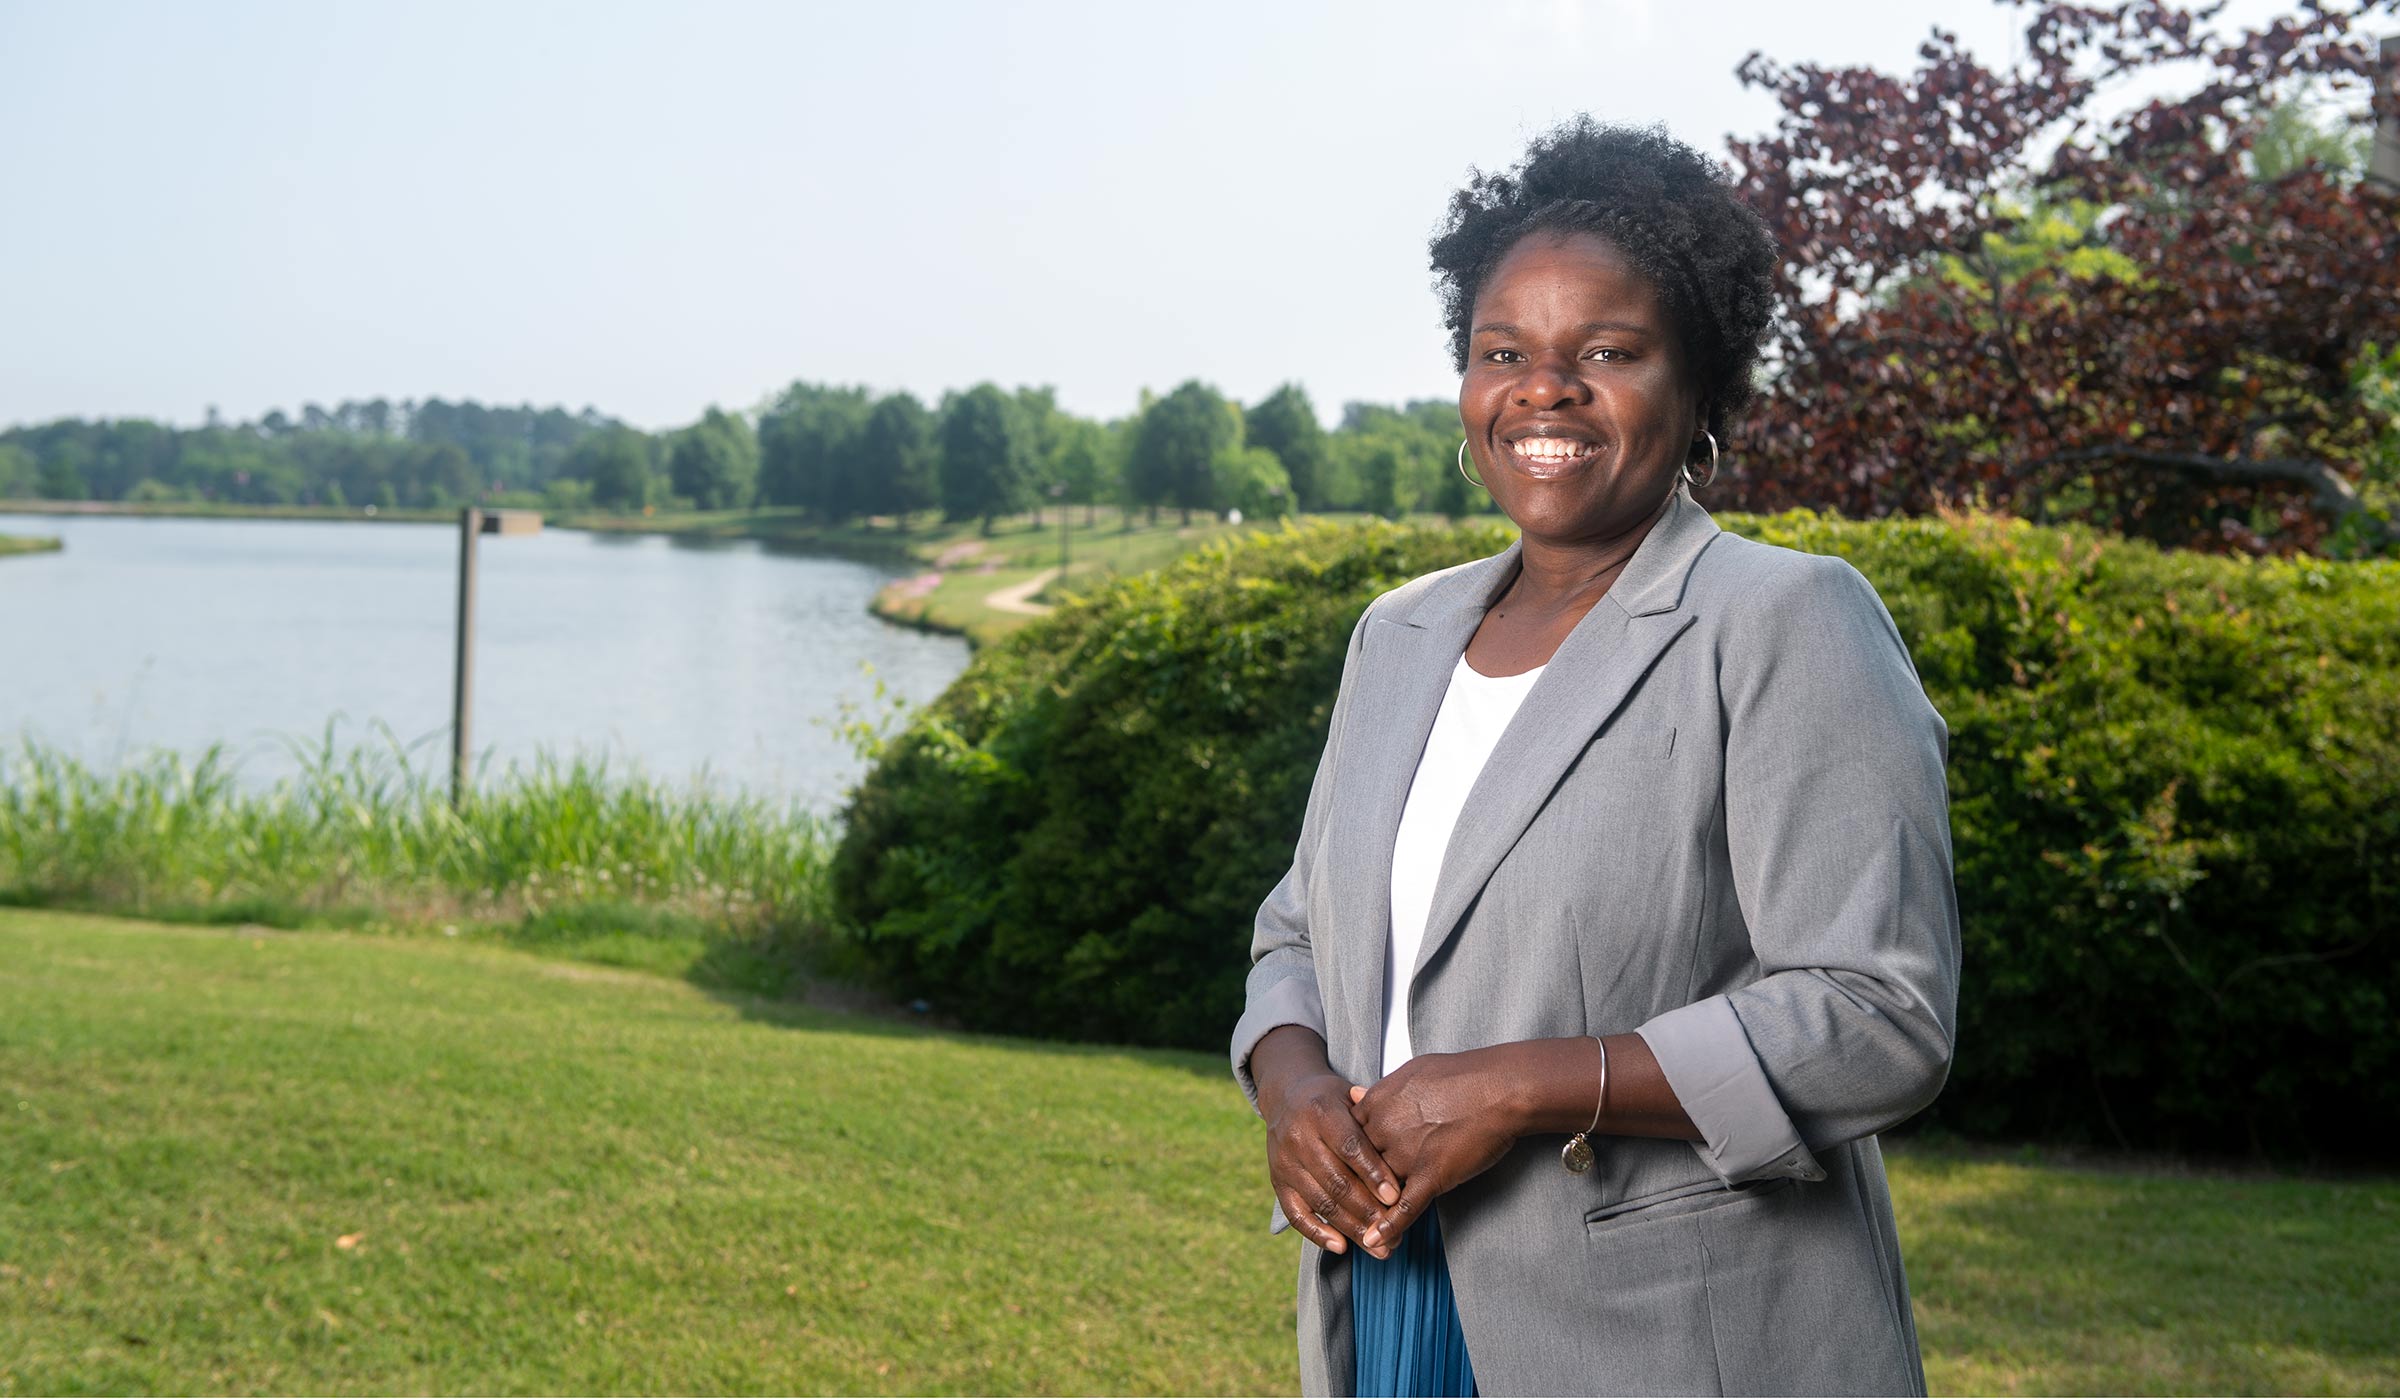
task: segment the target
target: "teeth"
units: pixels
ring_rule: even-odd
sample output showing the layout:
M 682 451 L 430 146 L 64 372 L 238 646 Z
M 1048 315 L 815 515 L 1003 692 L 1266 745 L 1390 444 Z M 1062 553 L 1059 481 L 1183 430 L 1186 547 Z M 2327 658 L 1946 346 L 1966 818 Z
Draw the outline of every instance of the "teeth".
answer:
M 1592 450 L 1590 444 L 1577 440 L 1549 437 L 1533 437 L 1518 440 L 1514 445 L 1517 452 L 1525 457 L 1560 460 L 1583 455 Z

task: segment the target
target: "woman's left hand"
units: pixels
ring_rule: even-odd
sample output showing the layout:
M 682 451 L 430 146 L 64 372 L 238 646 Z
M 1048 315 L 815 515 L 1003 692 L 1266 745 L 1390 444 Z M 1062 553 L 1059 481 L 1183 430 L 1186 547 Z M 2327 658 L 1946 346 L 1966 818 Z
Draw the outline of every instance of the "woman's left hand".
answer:
M 1416 1056 L 1370 1088 L 1352 1087 L 1353 1112 L 1388 1167 L 1401 1177 L 1401 1199 L 1383 1212 L 1389 1223 L 1371 1229 L 1363 1242 L 1373 1249 L 1396 1241 L 1438 1197 L 1492 1167 L 1514 1146 L 1522 1130 L 1512 1105 L 1517 1096 L 1505 1055 L 1496 1049 Z

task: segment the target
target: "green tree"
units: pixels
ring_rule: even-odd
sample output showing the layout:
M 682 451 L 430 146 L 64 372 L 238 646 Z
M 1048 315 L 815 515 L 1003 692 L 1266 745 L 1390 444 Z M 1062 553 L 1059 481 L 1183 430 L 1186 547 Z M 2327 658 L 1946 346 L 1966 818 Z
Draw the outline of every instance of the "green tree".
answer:
M 1280 460 L 1288 477 L 1297 510 L 1323 509 L 1322 482 L 1327 453 L 1326 434 L 1306 393 L 1298 383 L 1286 383 L 1247 413 L 1245 423 L 1245 441 L 1251 446 L 1267 449 Z
M 1121 475 L 1117 436 L 1107 425 L 1083 418 L 1069 419 L 1058 451 L 1057 466 L 1064 502 L 1086 506 L 1086 526 L 1095 524 L 1097 502 L 1113 493 Z
M 759 494 L 769 504 L 805 507 L 830 520 L 846 520 L 866 509 L 859 476 L 851 464 L 874 400 L 866 388 L 826 386 L 796 381 L 763 411 L 759 431 L 761 458 Z
M 1150 507 L 1154 519 L 1158 504 L 1178 506 L 1183 524 L 1189 525 L 1191 510 L 1215 505 L 1213 467 L 1218 454 L 1241 446 L 1240 411 L 1212 388 L 1194 379 L 1183 384 L 1144 411 L 1133 442 L 1129 476 L 1136 502 Z
M 1473 514 L 1491 510 L 1493 505 L 1487 492 L 1474 484 L 1458 466 L 1454 451 L 1452 470 L 1443 477 L 1429 498 L 1429 504 L 1449 521 L 1455 523 Z
M 1031 496 L 1029 452 L 1010 397 L 988 381 L 963 393 L 946 396 L 940 426 L 940 495 L 946 520 L 979 519 L 982 533 L 990 534 L 994 517 L 1026 508 Z
M 1421 399 L 1399 408 L 1353 401 L 1345 406 L 1341 424 L 1328 440 L 1328 460 L 1321 482 L 1320 499 L 1326 508 L 1366 509 L 1378 514 L 1407 510 L 1420 502 L 1440 508 L 1445 499 L 1445 477 L 1456 475 L 1456 453 L 1462 435 L 1454 401 Z M 1380 484 L 1376 474 L 1388 471 L 1380 457 L 1388 450 L 1392 455 L 1388 484 Z
M 1293 496 L 1286 468 L 1276 454 L 1262 447 L 1236 447 L 1220 452 L 1212 463 L 1213 495 L 1224 506 L 1241 511 L 1245 519 L 1260 520 L 1280 518 L 1293 510 Z
M 900 391 L 875 402 L 862 432 L 855 465 L 862 479 L 863 506 L 869 513 L 889 513 L 905 530 L 907 514 L 939 504 L 940 494 L 937 475 L 938 453 L 932 416 L 914 396 Z
M 569 473 L 590 482 L 593 503 L 603 509 L 623 512 L 637 511 L 650 503 L 653 489 L 651 443 L 645 435 L 634 429 L 618 427 L 594 435 L 579 443 L 568 458 Z
M 2373 127 L 2344 121 L 2321 122 L 2314 109 L 2325 98 L 2304 87 L 2269 105 L 2254 121 L 2248 165 L 2253 178 L 2274 182 L 2313 163 L 2347 184 L 2354 183 L 2366 170 L 2373 144 Z
M 43 463 L 38 478 L 36 492 L 40 497 L 56 500 L 84 500 L 89 495 L 88 488 L 75 463 L 69 458 L 62 456 Z
M 759 449 L 756 436 L 743 418 L 710 406 L 699 422 L 675 435 L 669 459 L 670 490 L 704 510 L 729 510 L 747 508 L 755 494 L 759 472 Z
M 36 492 L 40 469 L 32 453 L 15 443 L 0 443 L 0 498 L 28 498 Z
M 1019 387 L 1011 397 L 1027 450 L 1029 495 L 1037 529 L 1041 522 L 1042 503 L 1049 498 L 1051 486 L 1062 484 L 1063 469 L 1059 458 L 1072 417 L 1058 408 L 1053 386 Z

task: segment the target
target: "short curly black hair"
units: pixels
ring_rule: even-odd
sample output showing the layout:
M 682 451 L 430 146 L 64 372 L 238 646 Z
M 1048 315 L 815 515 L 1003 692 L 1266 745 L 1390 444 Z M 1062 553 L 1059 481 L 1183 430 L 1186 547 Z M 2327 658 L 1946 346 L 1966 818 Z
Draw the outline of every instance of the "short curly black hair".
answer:
M 1719 437 L 1755 396 L 1753 375 L 1774 310 L 1777 249 L 1763 221 L 1737 198 L 1725 169 L 1657 127 L 1640 128 L 1600 124 L 1582 115 L 1533 140 L 1519 166 L 1495 175 L 1472 170 L 1468 185 L 1456 193 L 1429 249 L 1457 370 L 1466 371 L 1474 303 L 1487 277 L 1505 254 L 1528 234 L 1587 232 L 1606 239 L 1656 287 L 1707 410 L 1707 426 Z

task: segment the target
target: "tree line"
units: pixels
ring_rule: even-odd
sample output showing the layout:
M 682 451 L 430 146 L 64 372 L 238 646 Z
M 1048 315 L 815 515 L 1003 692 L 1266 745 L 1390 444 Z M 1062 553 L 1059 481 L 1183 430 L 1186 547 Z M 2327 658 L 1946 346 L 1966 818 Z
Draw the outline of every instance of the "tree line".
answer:
M 1063 410 L 1051 388 L 977 384 L 928 405 L 910 393 L 797 381 L 749 413 L 710 407 L 695 423 L 649 434 L 596 411 L 381 399 L 227 424 L 213 414 L 203 427 L 182 429 L 144 419 L 66 420 L 0 431 L 0 498 L 442 508 L 477 502 L 572 510 L 796 508 L 828 523 L 923 513 L 983 524 L 1053 506 L 1175 511 L 1186 522 L 1196 510 L 1267 519 L 1299 511 L 1438 512 L 1455 518 L 1490 506 L 1487 497 L 1454 470 L 1457 412 L 1450 401 L 1348 405 L 1329 430 L 1301 385 L 1287 384 L 1248 406 L 1195 379 L 1161 396 L 1145 392 L 1134 414 L 1106 421 Z
M 2374 31 L 2400 20 L 2400 0 L 2321 4 L 2224 32 L 2207 4 L 2035 4 L 2009 62 L 1989 66 L 1937 31 L 1903 73 L 1746 59 L 1737 76 L 1776 102 L 1776 127 L 1727 148 L 1735 185 L 1777 240 L 1779 301 L 1758 408 L 1728 442 L 1710 508 L 1767 511 L 1802 505 L 1860 517 L 1925 513 L 1972 500 L 2038 520 L 2080 520 L 2168 545 L 2249 553 L 2400 554 L 2400 157 L 2372 155 L 2378 121 L 2400 141 L 2400 44 L 2386 52 Z M 1459 424 L 1449 403 L 1350 404 L 1328 431 L 1296 384 L 1245 407 L 1191 381 L 1108 422 L 1065 413 L 1048 390 L 981 384 L 926 403 L 858 387 L 797 383 L 748 414 L 712 409 L 689 427 L 648 435 L 595 413 L 380 401 L 183 431 L 141 421 L 56 423 L 0 433 L 0 496 L 444 505 L 473 498 L 569 508 L 796 506 L 832 520 L 927 510 L 981 522 L 1054 504 L 1279 514 L 1298 509 L 1463 514 L 1487 502 L 1453 467 Z M 2101 96 L 2196 70 L 2196 89 L 2110 107 Z

